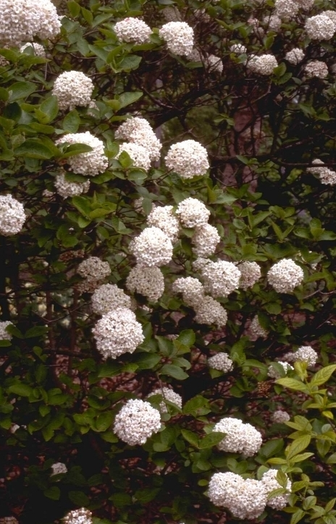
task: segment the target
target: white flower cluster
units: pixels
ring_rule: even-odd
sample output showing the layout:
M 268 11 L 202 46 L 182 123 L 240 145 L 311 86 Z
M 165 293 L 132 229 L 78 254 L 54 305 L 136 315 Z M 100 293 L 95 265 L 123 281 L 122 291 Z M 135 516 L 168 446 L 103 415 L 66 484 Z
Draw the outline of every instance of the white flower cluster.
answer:
M 322 12 L 321 11 L 320 15 L 324 15 L 329 17 L 332 22 L 336 25 L 336 11 L 332 10 L 327 10 Z
M 324 162 L 319 159 L 315 159 L 312 161 L 313 167 L 309 168 L 307 168 L 307 172 L 311 173 L 318 176 L 322 184 L 329 185 L 335 185 L 336 183 L 336 172 L 331 170 L 326 166 L 323 166 Z M 319 164 L 316 167 L 315 164 Z
M 156 266 L 158 267 L 167 264 L 171 261 L 173 253 L 173 246 L 170 239 L 160 228 L 152 226 L 144 229 L 140 234 L 132 240 L 129 247 L 130 251 L 137 259 L 137 264 L 149 267 Z
M 329 16 L 322 14 L 317 15 L 307 19 L 304 26 L 308 36 L 310 39 L 319 41 L 326 40 L 330 40 L 334 35 L 336 30 L 336 26 Z
M 146 149 L 151 160 L 159 160 L 162 145 L 156 136 L 148 121 L 140 117 L 131 117 L 118 127 L 115 133 L 115 138 L 119 140 L 123 140 L 140 145 Z
M 246 261 L 238 264 L 238 268 L 241 273 L 239 286 L 245 290 L 254 286 L 254 285 L 261 277 L 261 270 L 259 265 L 255 262 Z
M 132 160 L 134 167 L 148 171 L 151 165 L 151 161 L 148 150 L 143 146 L 137 143 L 131 143 L 125 142 L 119 145 L 119 152 L 116 157 L 117 160 L 122 152 L 126 152 Z
M 261 338 L 267 338 L 268 332 L 260 325 L 259 320 L 257 314 L 252 320 L 250 325 L 248 329 L 249 337 L 253 340 L 255 340 L 260 337 Z
M 281 28 L 282 22 L 281 18 L 276 14 L 272 14 L 265 17 L 264 16 L 263 23 L 267 25 L 267 29 L 270 30 L 277 32 Z
M 161 395 L 163 399 L 160 403 L 159 408 L 160 412 L 163 413 L 167 413 L 168 411 L 168 407 L 166 401 L 170 402 L 174 404 L 181 409 L 182 409 L 182 397 L 177 393 L 171 389 L 167 387 L 163 387 L 155 390 L 150 393 L 147 398 L 149 398 L 152 396 L 157 395 Z
M 218 233 L 217 228 L 207 223 L 199 225 L 201 226 L 196 226 L 194 235 L 192 236 L 193 252 L 199 257 L 206 257 L 212 255 L 215 251 L 217 246 L 220 241 L 220 237 Z
M 230 51 L 233 53 L 240 55 L 241 54 L 245 54 L 247 51 L 247 49 L 243 44 L 237 43 L 234 44 L 230 46 Z
M 84 508 L 80 508 L 80 509 L 73 510 L 68 513 L 63 519 L 63 523 L 66 524 L 91 524 L 93 523 L 92 516 L 92 512 L 89 510 Z
M 91 98 L 94 87 L 92 80 L 85 74 L 79 71 L 65 71 L 58 76 L 54 82 L 52 93 L 57 98 L 59 107 L 62 110 L 71 110 L 78 106 L 85 107 L 89 105 L 91 101 Z
M 196 305 L 194 305 L 194 309 L 196 313 L 195 318 L 195 322 L 208 325 L 215 324 L 219 329 L 225 326 L 227 322 L 227 312 L 220 303 L 210 296 L 204 296 L 200 302 Z
M 226 353 L 218 353 L 207 359 L 209 367 L 214 369 L 217 370 L 222 371 L 225 373 L 232 371 L 233 367 L 233 362 L 230 358 Z
M 131 298 L 123 292 L 124 291 L 113 284 L 105 284 L 100 286 L 96 289 L 92 295 L 91 300 L 91 304 L 93 312 L 100 315 L 103 315 L 114 309 L 121 308 L 131 308 Z
M 20 51 L 22 54 L 25 50 L 29 50 L 32 49 L 34 55 L 42 58 L 46 57 L 46 55 L 45 48 L 41 44 L 33 42 L 28 42 L 26 43 L 20 47 Z
M 267 372 L 268 377 L 275 379 L 277 379 L 281 377 L 281 375 L 279 371 L 271 364 L 268 368 L 268 374 Z M 294 370 L 294 369 L 288 362 L 278 361 L 277 364 L 281 365 L 283 369 L 285 374 L 287 374 L 289 370 Z
M 159 207 L 154 207 L 150 213 L 147 217 L 147 225 L 157 227 L 160 229 L 170 238 L 172 242 L 176 241 L 178 237 L 180 228 L 178 219 L 173 213 L 173 206 L 157 206 Z
M 261 481 L 250 479 L 243 479 L 240 475 L 230 472 L 224 473 L 215 473 L 211 478 L 209 483 L 208 494 L 211 502 L 217 506 L 222 506 L 228 508 L 234 517 L 244 520 L 250 520 L 259 517 L 266 507 L 267 499 L 266 489 Z
M 315 0 L 295 0 L 296 2 L 300 7 L 302 9 L 306 11 L 307 11 L 312 8 L 315 2 Z
M 96 340 L 97 348 L 104 358 L 110 358 L 114 359 L 125 353 L 133 353 L 138 346 L 143 342 L 144 338 L 141 324 L 137 321 L 134 313 L 129 309 L 124 307 L 120 307 L 105 314 L 95 325 L 92 332 Z
M 164 292 L 164 277 L 161 271 L 158 267 L 149 267 L 141 265 L 136 265 L 130 272 L 126 280 L 126 287 L 129 291 L 138 293 L 146 297 L 151 301 L 156 302 L 161 297 Z
M 52 471 L 51 476 L 68 473 L 67 472 L 68 470 L 65 464 L 61 462 L 56 462 L 58 463 L 54 463 L 51 467 Z
M 127 401 L 116 416 L 114 426 L 114 432 L 120 439 L 131 446 L 144 444 L 150 437 L 161 429 L 161 419 L 160 412 L 156 409 L 152 407 L 150 403 L 139 399 L 132 399 Z
M 90 181 L 80 182 L 71 182 L 65 179 L 65 173 L 61 173 L 56 176 L 54 184 L 57 192 L 62 198 L 66 198 L 80 195 L 80 194 L 88 192 L 90 185 Z
M 223 72 L 223 63 L 220 57 L 217 56 L 212 54 L 210 54 L 205 56 L 205 65 L 211 73 L 212 72 L 219 73 L 219 74 Z
M 247 67 L 251 72 L 256 73 L 262 75 L 268 76 L 272 74 L 274 70 L 278 65 L 276 58 L 270 54 L 265 54 L 258 56 L 253 56 L 249 59 L 247 63 Z
M 151 28 L 141 19 L 128 17 L 123 20 L 116 23 L 114 29 L 115 32 L 119 41 L 129 43 L 142 44 L 150 41 L 150 36 L 152 32 Z
M 272 421 L 275 423 L 284 423 L 290 420 L 290 416 L 286 411 L 280 410 L 276 410 L 272 415 Z
M 307 362 L 308 366 L 308 368 L 313 368 L 316 364 L 318 357 L 318 353 L 310 346 L 301 346 L 298 350 L 291 354 L 286 354 L 286 358 L 292 362 Z
M 244 423 L 239 419 L 231 417 L 227 417 L 220 420 L 213 428 L 213 432 L 222 432 L 227 435 L 216 445 L 220 450 L 233 453 L 241 453 L 246 457 L 250 457 L 256 454 L 259 450 L 262 444 L 262 434 L 249 423 Z
M 176 213 L 183 227 L 189 228 L 193 228 L 201 225 L 207 223 L 210 215 L 210 211 L 206 207 L 204 203 L 197 199 L 189 197 L 179 203 L 177 208 Z
M 273 265 L 269 270 L 267 274 L 267 279 L 269 284 L 274 288 L 276 292 L 281 293 L 291 293 L 294 289 L 296 287 L 301 284 L 304 278 L 304 274 L 302 268 L 293 261 L 293 260 L 285 258 Z
M 281 510 L 287 505 L 292 486 L 292 484 L 287 475 L 286 476 L 287 481 L 286 488 L 287 493 L 279 495 L 272 497 L 267 500 L 267 505 L 272 508 L 277 510 Z M 277 477 L 278 471 L 275 469 L 270 469 L 264 473 L 260 481 L 263 483 L 267 496 L 273 491 L 278 489 L 282 487 L 278 482 Z
M 305 55 L 304 51 L 302 49 L 298 48 L 293 48 L 292 50 L 286 53 L 285 58 L 287 61 L 293 65 L 296 65 L 302 61 Z
M 102 280 L 111 274 L 111 269 L 109 263 L 105 261 L 103 261 L 97 257 L 89 257 L 81 262 L 77 268 L 77 272 L 84 280 L 78 286 L 79 291 L 84 292 L 91 292 L 98 287 Z
M 50 0 L 0 0 L 0 17 L 1 21 L 0 26 L 0 45 L 13 47 L 22 45 L 23 42 L 32 41 L 36 36 L 41 39 L 51 39 L 59 33 L 61 25 L 58 16 L 56 8 Z
M 0 321 L 0 340 L 10 340 L 12 339 L 12 335 L 7 331 L 7 327 L 13 325 L 12 322 L 8 321 Z
M 208 157 L 206 149 L 199 143 L 193 140 L 185 140 L 179 143 L 174 144 L 170 147 L 165 158 L 165 163 L 168 169 L 176 172 L 183 179 L 190 179 L 196 176 L 200 176 L 204 175 L 209 167 Z
M 91 147 L 92 151 L 81 153 L 68 158 L 67 161 L 69 164 L 72 171 L 77 174 L 81 174 L 85 176 L 95 176 L 105 171 L 108 166 L 108 160 L 104 153 L 104 146 L 103 142 L 88 131 L 81 133 L 71 133 L 64 135 L 56 141 L 56 145 L 67 143 L 71 145 L 74 144 L 84 144 Z
M 203 301 L 204 297 L 204 289 L 203 285 L 197 278 L 191 277 L 180 277 L 173 282 L 172 289 L 173 293 L 182 293 L 182 297 L 184 302 L 191 307 L 195 307 Z
M 312 60 L 305 65 L 304 71 L 308 78 L 312 78 L 314 77 L 323 79 L 327 77 L 329 73 L 328 67 L 326 63 L 322 61 L 318 60 Z
M 18 233 L 22 230 L 24 223 L 26 219 L 26 215 L 22 204 L 10 195 L 0 195 L 0 234 L 6 236 L 10 236 Z
M 201 273 L 204 283 L 204 287 L 205 291 L 210 293 L 214 297 L 226 297 L 238 288 L 241 276 L 241 272 L 233 263 L 221 260 L 214 262 L 209 260 L 207 264 L 202 268 Z
M 159 35 L 165 42 L 169 51 L 170 51 L 174 54 L 184 56 L 188 56 L 193 49 L 194 41 L 194 32 L 192 28 L 185 22 L 172 21 L 167 23 L 163 25 L 159 31 Z
M 277 16 L 284 20 L 290 20 L 296 16 L 298 14 L 300 7 L 296 1 L 292 0 L 276 0 L 274 5 L 275 9 L 275 12 Z

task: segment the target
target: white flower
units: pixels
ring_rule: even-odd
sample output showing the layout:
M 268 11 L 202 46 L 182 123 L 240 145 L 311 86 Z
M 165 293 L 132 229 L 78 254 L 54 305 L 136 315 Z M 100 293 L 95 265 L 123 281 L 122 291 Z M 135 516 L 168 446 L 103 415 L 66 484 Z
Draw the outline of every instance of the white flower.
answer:
M 317 15 L 307 19 L 304 26 L 308 36 L 310 39 L 319 41 L 326 40 L 330 40 L 334 35 L 336 30 L 336 26 L 329 16 L 322 14 Z
M 242 44 L 238 43 L 236 43 L 230 46 L 230 50 L 231 52 L 239 55 L 240 54 L 244 54 L 247 52 L 247 48 Z
M 168 407 L 166 402 L 164 401 L 168 401 L 174 404 L 181 409 L 182 409 L 182 397 L 177 393 L 171 389 L 167 387 L 163 387 L 155 390 L 150 393 L 147 397 L 148 398 L 155 395 L 161 395 L 163 399 L 160 403 L 159 409 L 161 413 L 167 413 L 168 411 Z
M 105 359 L 110 357 L 114 359 L 125 353 L 133 353 L 138 346 L 143 342 L 144 338 L 141 324 L 137 321 L 134 313 L 129 309 L 124 307 L 120 307 L 105 314 L 95 325 L 92 332 L 96 340 L 98 350 Z
M 27 48 L 27 50 L 32 49 L 34 55 L 40 57 L 46 57 L 46 55 L 45 48 L 40 44 L 33 42 L 28 42 L 26 43 L 20 47 L 20 52 L 23 53 Z
M 150 41 L 150 36 L 152 32 L 151 28 L 143 21 L 141 19 L 128 17 L 121 21 L 115 24 L 114 30 L 118 38 L 121 42 L 125 42 L 138 44 L 142 44 Z
M 267 15 L 266 17 L 264 17 L 263 21 L 267 26 L 267 28 L 268 30 L 277 31 L 281 28 L 282 22 L 281 18 L 275 14 L 271 15 Z
M 129 399 L 116 416 L 114 426 L 114 432 L 120 439 L 131 446 L 144 444 L 150 437 L 161 429 L 161 419 L 160 412 L 156 409 L 152 407 L 150 403 L 139 399 Z
M 274 288 L 276 292 L 281 293 L 291 293 L 294 289 L 296 287 L 301 284 L 304 278 L 304 274 L 302 268 L 293 261 L 293 260 L 285 258 L 273 265 L 270 269 L 267 274 L 267 278 L 270 285 Z
M 66 524 L 91 524 L 93 523 L 92 516 L 92 512 L 89 510 L 84 508 L 80 508 L 80 509 L 73 510 L 68 513 L 63 519 L 63 523 Z
M 217 261 L 218 262 L 209 261 L 204 267 L 201 272 L 204 283 L 204 287 L 205 291 L 210 293 L 214 297 L 226 297 L 234 291 L 238 289 L 241 275 L 240 271 L 233 263 L 221 260 Z
M 57 97 L 59 108 L 62 110 L 71 110 L 78 106 L 84 107 L 89 105 L 91 101 L 91 98 L 94 87 L 92 80 L 85 74 L 79 71 L 66 71 L 59 75 L 54 82 L 52 94 Z
M 122 307 L 127 308 L 131 308 L 131 299 L 124 291 L 113 284 L 104 284 L 97 288 L 94 292 L 91 297 L 91 304 L 93 312 L 100 315 L 104 315 L 110 311 Z
M 56 145 L 67 143 L 71 145 L 74 144 L 84 144 L 91 147 L 92 151 L 81 153 L 68 158 L 67 161 L 72 171 L 77 174 L 81 174 L 85 176 L 95 176 L 105 171 L 108 166 L 108 160 L 104 153 L 104 143 L 88 131 L 83 133 L 71 133 L 64 135 L 56 141 Z
M 111 270 L 108 262 L 102 260 L 97 257 L 92 256 L 82 261 L 79 265 L 77 269 L 77 273 L 82 277 L 88 279 L 94 279 L 97 281 L 103 280 L 103 279 L 111 274 Z
M 302 49 L 298 48 L 293 48 L 292 50 L 286 53 L 285 58 L 287 61 L 294 65 L 296 65 L 302 61 L 305 55 L 304 51 Z
M 58 463 L 54 463 L 51 467 L 52 471 L 51 476 L 57 475 L 60 474 L 64 474 L 68 472 L 67 468 L 65 464 L 61 462 L 56 462 Z
M 217 228 L 207 223 L 195 227 L 195 232 L 192 238 L 193 252 L 199 257 L 207 257 L 211 255 L 215 252 L 217 246 L 220 241 L 220 237 L 218 233 Z
M 321 15 L 328 16 L 332 22 L 336 25 L 336 11 L 332 10 L 327 10 L 320 13 L 319 14 Z
M 26 219 L 26 215 L 22 204 L 10 195 L 0 195 L 0 234 L 6 236 L 10 236 L 18 233 L 22 230 L 24 223 Z
M 8 321 L 0 321 L 0 340 L 9 340 L 9 342 L 12 338 L 12 335 L 7 331 L 7 327 L 13 325 L 12 322 Z
M 260 337 L 263 338 L 267 338 L 268 332 L 260 325 L 259 320 L 257 314 L 252 320 L 250 325 L 248 329 L 248 333 L 251 340 L 255 340 Z
M 213 432 L 222 432 L 227 435 L 216 445 L 220 450 L 233 453 L 241 453 L 246 457 L 250 457 L 256 454 L 259 450 L 262 444 L 262 438 L 261 433 L 248 423 L 244 423 L 239 419 L 228 417 L 220 420 L 213 428 Z
M 238 495 L 241 492 L 244 485 L 244 479 L 239 475 L 231 472 L 227 472 L 221 473 L 222 472 L 213 474 L 210 480 L 208 488 L 208 492 L 209 498 L 212 503 L 217 506 L 230 507 L 232 502 Z
M 125 140 L 129 142 L 136 143 L 142 146 L 146 149 L 151 160 L 156 160 L 157 162 L 160 158 L 160 153 L 162 145 L 156 136 L 148 121 L 140 117 L 131 117 L 118 127 L 115 133 L 115 138 L 119 140 Z
M 329 185 L 335 185 L 336 183 L 336 172 L 331 170 L 326 166 L 323 166 L 324 162 L 322 160 L 318 159 L 314 159 L 312 162 L 313 166 L 309 168 L 307 168 L 307 172 L 311 173 L 318 176 L 322 184 Z
M 275 14 L 282 19 L 286 20 L 290 20 L 296 16 L 299 11 L 300 6 L 299 6 L 297 2 L 292 0 L 276 0 L 274 5 L 275 9 Z
M 263 75 L 268 76 L 272 74 L 274 70 L 278 65 L 276 58 L 270 54 L 262 54 L 264 55 L 257 56 L 255 55 L 250 58 L 247 63 L 247 68 L 251 71 Z
M 13 47 L 22 45 L 23 42 L 32 41 L 36 35 L 39 39 L 51 39 L 59 33 L 61 25 L 58 16 L 56 8 L 50 0 L 0 0 L 0 44 L 2 47 L 6 46 Z
M 308 78 L 316 77 L 319 78 L 323 79 L 327 77 L 329 73 L 328 67 L 326 63 L 322 61 L 316 60 L 312 60 L 306 64 L 304 70 Z
M 195 322 L 201 324 L 205 324 L 209 325 L 214 324 L 219 328 L 221 328 L 225 326 L 227 322 L 227 313 L 223 306 L 213 298 L 209 296 L 200 297 L 200 303 L 192 305 L 196 313 L 195 318 Z
M 119 152 L 116 158 L 118 159 L 122 152 L 126 152 L 130 157 L 133 163 L 134 167 L 147 171 L 150 169 L 151 161 L 149 154 L 146 148 L 142 146 L 137 143 L 128 143 L 124 142 L 119 147 Z
M 295 1 L 299 6 L 302 9 L 306 11 L 312 8 L 315 2 L 315 0 L 295 0 Z
M 172 242 L 176 241 L 178 237 L 180 228 L 178 219 L 173 213 L 173 206 L 159 206 L 153 208 L 150 213 L 147 217 L 147 224 L 150 226 L 154 226 L 159 228 L 170 238 Z
M 271 363 L 268 368 L 268 374 L 267 372 L 268 377 L 275 379 L 281 378 L 282 375 L 280 373 Z M 279 361 L 275 363 L 279 364 L 282 367 L 285 373 L 286 374 L 287 374 L 289 370 L 294 370 L 294 368 L 287 362 L 286 362 Z
M 290 361 L 293 362 L 301 361 L 302 362 L 307 362 L 308 366 L 308 368 L 313 368 L 316 364 L 318 357 L 318 353 L 310 346 L 301 346 L 297 351 L 292 354 L 291 353 Z M 288 353 L 286 356 L 288 361 Z
M 233 369 L 233 362 L 230 358 L 226 353 L 218 353 L 213 356 L 209 358 L 208 359 L 208 363 L 209 367 L 217 370 L 222 371 L 225 373 L 227 373 Z
M 172 289 L 173 293 L 182 293 L 183 301 L 188 305 L 192 307 L 196 306 L 202 302 L 204 298 L 204 288 L 202 283 L 197 279 L 193 277 L 180 277 L 173 282 Z
M 238 268 L 241 273 L 240 282 L 240 287 L 245 290 L 251 287 L 253 287 L 256 282 L 260 279 L 261 275 L 261 271 L 260 267 L 256 262 L 252 262 L 246 261 L 238 264 Z
M 290 416 L 286 411 L 280 410 L 276 410 L 272 415 L 272 421 L 275 423 L 284 423 L 290 420 L 291 417 Z
M 129 247 L 130 251 L 136 258 L 139 265 L 150 267 L 155 266 L 159 267 L 163 265 L 167 264 L 171 261 L 173 253 L 173 247 L 170 239 L 160 228 L 152 226 L 144 229 L 140 235 L 134 238 Z
M 126 280 L 126 287 L 129 291 L 138 293 L 146 297 L 155 303 L 162 295 L 164 291 L 164 277 L 161 271 L 158 267 L 149 267 L 138 265 L 132 268 Z
M 90 185 L 90 181 L 80 182 L 71 182 L 65 179 L 65 173 L 61 173 L 56 176 L 54 185 L 58 194 L 64 198 L 75 196 L 88 192 Z
M 205 56 L 205 64 L 208 69 L 212 72 L 221 73 L 223 72 L 223 63 L 220 57 L 210 54 Z
M 163 25 L 159 31 L 159 35 L 165 42 L 169 51 L 177 55 L 188 56 L 193 49 L 194 41 L 194 33 L 192 28 L 185 22 L 176 22 L 172 21 L 167 23 Z
M 292 484 L 287 475 L 285 474 L 287 481 L 286 487 L 287 493 L 273 497 L 269 498 L 267 502 L 267 505 L 274 509 L 279 510 L 283 509 L 287 505 L 292 485 Z M 261 481 L 264 485 L 267 495 L 273 491 L 282 487 L 277 480 L 278 470 L 274 469 L 270 469 L 263 474 Z
M 201 225 L 207 223 L 210 215 L 210 211 L 206 208 L 205 204 L 197 199 L 189 197 L 179 203 L 177 208 L 176 213 L 183 227 L 189 228 L 193 228 Z
M 184 179 L 190 179 L 196 176 L 204 175 L 209 167 L 208 157 L 206 149 L 199 143 L 193 140 L 185 140 L 170 147 L 165 158 L 165 163 L 168 169 L 174 171 Z

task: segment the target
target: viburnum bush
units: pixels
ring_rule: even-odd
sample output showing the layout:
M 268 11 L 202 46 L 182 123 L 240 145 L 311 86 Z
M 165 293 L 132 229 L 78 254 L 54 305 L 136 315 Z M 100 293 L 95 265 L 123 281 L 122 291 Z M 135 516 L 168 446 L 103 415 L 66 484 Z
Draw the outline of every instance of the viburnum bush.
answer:
M 59 2 L 57 8 L 48 0 L 0 0 L 0 245 L 0 523 L 41 524 L 147 524 L 257 522 L 335 524 L 336 429 L 335 425 L 336 269 L 335 187 L 336 183 L 336 9 L 328 0 L 94 0 Z

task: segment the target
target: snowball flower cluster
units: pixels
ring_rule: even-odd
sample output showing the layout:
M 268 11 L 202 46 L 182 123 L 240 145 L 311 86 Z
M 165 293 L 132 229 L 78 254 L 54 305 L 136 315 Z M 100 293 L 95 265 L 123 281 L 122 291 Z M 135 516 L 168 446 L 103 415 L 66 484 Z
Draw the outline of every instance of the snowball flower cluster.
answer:
M 84 280 L 78 284 L 78 288 L 80 292 L 91 292 L 98 287 L 102 280 L 111 274 L 111 270 L 108 262 L 102 260 L 97 257 L 89 257 L 81 262 L 78 267 L 77 272 Z
M 249 335 L 252 340 L 255 340 L 260 337 L 261 338 L 266 338 L 268 334 L 266 330 L 260 325 L 259 320 L 257 314 L 252 320 L 250 325 L 248 329 Z
M 318 357 L 318 353 L 310 346 L 301 346 L 298 350 L 291 354 L 290 361 L 292 362 L 296 362 L 300 361 L 303 362 L 307 362 L 308 366 L 308 368 L 313 368 L 316 364 Z M 288 355 L 286 355 L 286 356 L 288 360 Z
M 161 419 L 160 412 L 156 409 L 152 407 L 150 403 L 139 399 L 132 399 L 127 401 L 115 418 L 114 429 L 115 434 L 123 441 L 131 446 L 144 444 L 151 436 L 159 431 L 161 427 Z
M 274 6 L 276 15 L 282 19 L 287 20 L 291 19 L 296 16 L 299 11 L 300 6 L 299 6 L 297 2 L 292 0 L 276 0 Z
M 20 52 L 22 53 L 26 50 L 32 50 L 33 54 L 36 56 L 44 58 L 46 55 L 45 48 L 40 44 L 33 42 L 28 42 L 26 43 L 20 47 Z
M 239 419 L 228 417 L 220 420 L 213 428 L 213 432 L 224 432 L 226 435 L 217 445 L 220 450 L 233 453 L 241 453 L 246 457 L 250 457 L 256 454 L 259 450 L 262 444 L 262 438 L 261 433 L 248 423 L 244 423 Z
M 152 226 L 144 229 L 140 234 L 140 235 L 134 238 L 129 247 L 131 252 L 136 258 L 138 264 L 149 267 L 155 266 L 159 267 L 168 263 L 172 260 L 173 248 L 172 243 L 170 239 L 162 230 L 157 227 Z
M 64 524 L 91 524 L 93 523 L 92 516 L 92 512 L 89 510 L 84 508 L 80 508 L 80 509 L 73 510 L 68 513 L 63 519 Z
M 302 49 L 298 48 L 293 48 L 292 50 L 286 53 L 285 58 L 287 61 L 293 65 L 296 65 L 302 61 L 305 55 L 304 51 Z
M 137 143 L 129 143 L 123 142 L 119 147 L 119 152 L 116 158 L 118 159 L 122 152 L 126 152 L 132 160 L 134 167 L 148 171 L 151 165 L 151 160 L 148 152 L 146 148 L 141 145 Z
M 126 287 L 129 291 L 138 293 L 146 297 L 155 303 L 162 295 L 164 291 L 164 277 L 161 271 L 158 267 L 148 267 L 140 265 L 136 265 L 130 272 L 126 280 Z
M 247 67 L 251 72 L 256 73 L 263 75 L 268 76 L 272 74 L 274 70 L 278 65 L 276 58 L 270 54 L 265 54 L 258 56 L 252 56 L 247 63 Z
M 88 192 L 90 185 L 90 181 L 80 182 L 71 182 L 65 179 L 65 173 L 61 173 L 56 176 L 54 184 L 57 192 L 62 198 L 66 198 L 80 195 L 80 194 Z
M 204 298 L 200 297 L 201 301 L 193 306 L 196 313 L 195 318 L 195 322 L 208 325 L 215 324 L 219 328 L 224 327 L 227 322 L 227 312 L 220 303 L 210 296 L 205 296 Z
M 247 49 L 243 44 L 237 43 L 230 46 L 230 50 L 231 52 L 239 55 L 240 54 L 245 54 L 247 51 Z
M 252 262 L 246 261 L 238 264 L 238 268 L 241 273 L 240 280 L 240 287 L 245 290 L 251 287 L 253 287 L 256 282 L 260 279 L 261 275 L 261 271 L 260 267 L 256 262 Z
M 270 269 L 267 274 L 267 279 L 269 284 L 274 288 L 276 292 L 281 293 L 291 293 L 294 289 L 296 287 L 301 284 L 304 278 L 304 274 L 302 268 L 293 261 L 293 260 L 285 258 L 273 265 Z
M 317 60 L 312 60 L 306 64 L 304 70 L 308 78 L 312 78 L 314 77 L 323 79 L 327 77 L 329 73 L 327 64 L 325 62 Z
M 159 35 L 165 42 L 169 51 L 177 55 L 185 56 L 189 55 L 193 48 L 194 42 L 194 33 L 192 28 L 185 22 L 172 21 L 167 23 L 163 25 L 159 31 Z
M 144 338 L 141 324 L 137 321 L 134 313 L 129 309 L 124 307 L 120 307 L 105 314 L 95 325 L 92 331 L 96 341 L 98 351 L 102 354 L 103 358 L 110 358 L 114 359 L 125 353 L 133 353 L 138 346 L 143 342 Z
M 292 485 L 292 484 L 287 475 L 285 474 L 287 480 L 286 487 L 287 493 L 286 493 L 272 497 L 267 500 L 267 505 L 274 509 L 279 510 L 283 509 L 287 505 Z M 260 481 L 263 483 L 267 496 L 273 491 L 278 489 L 282 487 L 278 482 L 277 477 L 278 471 L 275 469 L 270 469 L 264 473 Z
M 318 14 L 328 16 L 332 22 L 336 25 L 336 11 L 332 10 L 327 10 L 320 13 Z
M 329 16 L 322 14 L 317 15 L 307 19 L 304 26 L 308 36 L 310 39 L 319 41 L 326 40 L 330 40 L 334 35 L 336 30 L 336 26 Z
M 71 133 L 64 135 L 56 141 L 56 145 L 58 145 L 66 143 L 71 145 L 74 144 L 84 144 L 92 148 L 92 151 L 81 153 L 68 158 L 67 161 L 71 169 L 74 173 L 86 176 L 95 176 L 105 171 L 108 166 L 108 160 L 104 153 L 104 143 L 88 131 L 83 133 Z
M 277 31 L 281 28 L 282 22 L 281 18 L 277 15 L 273 14 L 274 15 L 271 15 L 264 17 L 263 21 L 267 26 L 267 28 L 268 30 Z
M 115 138 L 119 140 L 123 140 L 140 145 L 146 149 L 151 160 L 151 161 L 160 159 L 160 153 L 162 146 L 149 123 L 146 119 L 139 117 L 131 117 L 118 127 L 115 133 Z
M 215 251 L 217 246 L 220 241 L 220 237 L 218 233 L 217 228 L 207 223 L 199 225 L 195 228 L 195 232 L 192 238 L 193 252 L 199 257 L 206 257 L 212 255 Z
M 190 197 L 188 197 L 178 204 L 176 211 L 176 215 L 178 216 L 181 223 L 183 227 L 189 228 L 193 228 L 201 225 L 207 223 L 210 215 L 210 211 L 206 208 L 205 204 L 197 199 Z
M 336 172 L 331 170 L 326 166 L 321 165 L 324 164 L 322 160 L 318 159 L 315 159 L 312 161 L 313 167 L 307 168 L 307 172 L 311 173 L 318 176 L 322 184 L 329 185 L 335 185 L 336 183 Z
M 267 372 L 268 377 L 276 379 L 281 378 L 281 373 L 271 364 L 268 368 L 268 374 Z M 287 362 L 278 361 L 277 364 L 281 366 L 283 369 L 285 374 L 287 374 L 289 370 L 294 370 L 294 368 Z
M 0 321 L 0 340 L 10 340 L 12 339 L 12 335 L 7 331 L 7 327 L 13 325 L 12 322 L 8 321 Z
M 103 315 L 114 309 L 122 307 L 127 308 L 131 308 L 131 298 L 124 293 L 124 291 L 113 284 L 105 284 L 100 286 L 96 289 L 92 295 L 91 300 L 91 304 L 93 312 L 100 315 Z
M 209 260 L 207 264 L 202 268 L 201 273 L 204 283 L 204 287 L 205 291 L 210 293 L 214 297 L 226 297 L 238 288 L 241 276 L 241 272 L 233 263 L 221 260 L 214 262 Z
M 224 473 L 215 473 L 211 478 L 209 483 L 208 494 L 211 502 L 217 506 L 222 506 L 228 508 L 234 517 L 245 520 L 255 519 L 260 516 L 266 507 L 267 499 L 267 492 L 262 482 L 251 479 L 243 479 L 240 475 L 230 472 Z
M 6 236 L 10 236 L 18 233 L 22 230 L 24 223 L 26 219 L 26 215 L 22 204 L 10 195 L 0 195 L 0 234 Z
M 152 32 L 151 28 L 143 21 L 141 19 L 128 17 L 121 21 L 116 23 L 114 29 L 119 41 L 129 43 L 142 44 L 150 41 L 150 36 Z
M 168 169 L 172 170 L 181 176 L 182 179 L 190 179 L 196 176 L 204 175 L 209 167 L 208 157 L 206 149 L 199 143 L 193 140 L 185 140 L 170 147 L 165 158 L 165 163 Z
M 212 54 L 210 54 L 205 56 L 205 64 L 208 69 L 212 72 L 221 73 L 223 72 L 223 63 L 220 57 L 217 56 Z
M 166 401 L 170 402 L 174 404 L 181 409 L 182 409 L 182 397 L 177 393 L 171 389 L 167 387 L 163 387 L 155 390 L 150 393 L 147 398 L 149 398 L 152 396 L 157 395 L 161 395 L 163 399 L 160 403 L 159 408 L 160 412 L 163 413 L 167 413 L 168 411 L 168 407 Z
M 230 358 L 226 353 L 218 353 L 213 356 L 209 358 L 208 359 L 208 363 L 209 367 L 217 370 L 222 371 L 225 373 L 227 373 L 233 369 L 233 362 Z
M 180 228 L 178 219 L 173 213 L 173 206 L 160 206 L 154 207 L 150 213 L 147 217 L 147 224 L 150 226 L 154 226 L 160 228 L 171 240 L 173 242 L 177 240 Z
M 284 423 L 290 420 L 290 416 L 286 411 L 280 410 L 276 410 L 272 415 L 272 421 L 275 423 Z
M 204 295 L 204 289 L 203 285 L 197 278 L 191 277 L 180 277 L 173 282 L 172 289 L 173 293 L 182 293 L 182 297 L 184 302 L 188 305 L 192 307 L 196 306 L 203 301 Z
M 60 474 L 64 474 L 68 472 L 67 468 L 65 464 L 61 462 L 56 462 L 58 463 L 54 463 L 51 467 L 52 471 L 51 476 L 57 475 Z
M 60 74 L 55 80 L 51 94 L 57 97 L 59 108 L 62 110 L 71 110 L 78 106 L 84 107 L 89 105 L 91 101 L 91 98 L 94 87 L 92 80 L 85 74 L 79 71 L 67 71 Z
M 59 33 L 61 25 L 58 16 L 56 8 L 50 0 L 0 0 L 0 11 L 1 15 L 0 34 L 0 43 L 1 47 L 7 46 L 12 47 L 19 46 L 24 42 L 32 41 L 36 37 L 42 39 L 51 39 Z

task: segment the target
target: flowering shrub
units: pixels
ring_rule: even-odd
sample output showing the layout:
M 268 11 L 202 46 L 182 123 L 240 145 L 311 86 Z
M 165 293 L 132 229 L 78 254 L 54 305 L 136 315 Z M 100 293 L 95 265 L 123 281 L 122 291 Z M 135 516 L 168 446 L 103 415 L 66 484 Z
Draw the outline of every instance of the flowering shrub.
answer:
M 333 493 L 336 471 L 335 390 L 335 182 L 335 118 L 336 114 L 335 53 L 336 11 L 328 0 L 187 0 L 178 3 L 92 0 L 60 2 L 57 9 L 49 0 L 0 0 L 2 22 L 0 30 L 0 155 L 1 159 L 0 216 L 0 332 L 0 521 L 45 524 L 162 524 L 243 521 L 336 524 Z

